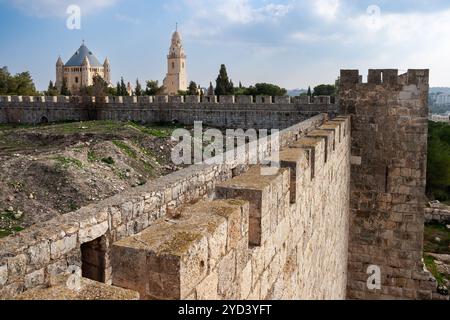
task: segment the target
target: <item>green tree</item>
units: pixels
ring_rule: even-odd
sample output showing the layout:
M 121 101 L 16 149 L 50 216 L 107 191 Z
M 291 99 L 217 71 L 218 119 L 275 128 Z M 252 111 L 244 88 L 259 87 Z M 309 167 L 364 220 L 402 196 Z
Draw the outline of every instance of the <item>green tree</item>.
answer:
M 123 77 L 121 77 L 120 86 L 120 95 L 123 96 L 129 96 L 127 89 L 127 87 L 124 81 Z
M 116 87 L 116 95 L 118 96 L 122 96 L 122 89 L 120 83 L 121 82 L 117 82 Z
M 276 85 L 267 83 L 258 83 L 254 85 L 256 86 L 250 86 L 246 91 L 246 95 L 251 95 L 255 96 L 258 95 L 279 96 L 283 96 L 287 94 L 287 90 Z
M 62 83 L 60 93 L 63 96 L 70 96 L 71 94 L 70 90 L 68 88 L 67 83 L 67 79 L 65 78 L 64 77 Z
M 97 97 L 103 97 L 107 95 L 108 91 L 108 84 L 101 76 L 97 75 L 93 77 L 92 94 Z
M 430 197 L 442 201 L 450 200 L 450 124 L 442 123 L 429 122 L 428 154 L 427 183 L 427 192 Z
M 191 81 L 188 88 L 187 94 L 190 95 L 198 95 L 199 93 L 197 84 L 193 81 Z
M 8 83 L 9 79 L 11 76 L 6 66 L 4 66 L 4 67 L 0 69 L 0 95 L 4 95 L 8 94 Z
M 38 95 L 32 78 L 29 72 L 22 72 L 12 76 L 9 72 L 6 66 L 0 69 L 0 94 L 7 95 L 18 95 L 27 96 Z
M 323 84 L 319 85 L 314 88 L 314 92 L 313 95 L 315 96 L 319 96 L 323 95 L 328 96 L 335 96 L 336 92 L 336 86 L 334 85 L 330 85 Z
M 311 97 L 312 96 L 311 87 L 310 86 L 308 87 L 307 96 Z
M 158 81 L 156 80 L 150 80 L 146 82 L 146 86 L 145 93 L 146 95 L 153 96 L 161 94 L 163 90 L 163 89 L 162 85 L 160 88 Z
M 316 86 L 314 89 L 313 96 L 330 96 L 331 98 L 331 102 L 333 103 L 335 102 L 336 92 L 336 86 L 334 85 L 330 85 L 323 84 Z
M 136 80 L 135 95 L 137 96 L 141 96 L 143 95 L 143 91 L 140 83 L 138 79 Z
M 47 91 L 46 91 L 43 93 L 47 96 L 56 96 L 60 93 L 59 92 L 56 87 L 53 83 L 53 81 L 50 81 L 48 87 Z
M 36 95 L 37 93 L 34 83 L 29 72 L 21 72 L 23 73 L 19 73 L 14 76 L 9 78 L 8 85 L 8 94 L 14 95 L 29 96 Z
M 218 77 L 216 81 L 215 95 L 230 95 L 234 94 L 234 87 L 233 82 L 229 80 L 226 68 L 224 64 L 222 64 L 220 70 Z

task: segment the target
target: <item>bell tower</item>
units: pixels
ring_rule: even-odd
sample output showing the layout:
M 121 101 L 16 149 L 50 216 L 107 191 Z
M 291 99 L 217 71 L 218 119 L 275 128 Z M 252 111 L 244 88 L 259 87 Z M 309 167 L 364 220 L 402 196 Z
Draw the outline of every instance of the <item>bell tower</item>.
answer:
M 182 43 L 182 38 L 176 27 L 176 30 L 172 36 L 171 44 L 167 58 L 168 64 L 168 69 L 166 77 L 163 82 L 165 94 L 172 95 L 177 95 L 179 90 L 187 90 L 188 84 L 187 84 L 186 61 L 186 57 Z

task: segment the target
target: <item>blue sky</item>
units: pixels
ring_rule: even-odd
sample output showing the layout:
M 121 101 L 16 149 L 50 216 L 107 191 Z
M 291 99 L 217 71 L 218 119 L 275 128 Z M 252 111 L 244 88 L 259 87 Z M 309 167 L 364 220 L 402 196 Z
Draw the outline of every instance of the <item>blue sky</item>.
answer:
M 206 86 L 216 78 L 221 63 L 225 63 L 230 76 L 236 84 L 240 81 L 245 85 L 261 82 L 273 82 L 289 89 L 304 88 L 322 83 L 333 83 L 341 68 L 357 68 L 365 75 L 368 68 L 431 68 L 431 86 L 450 86 L 450 4 L 448 0 L 398 0 L 394 1 L 332 0 L 140 0 L 0 0 L 0 65 L 7 65 L 12 73 L 30 70 L 39 90 L 45 89 L 49 81 L 55 79 L 55 64 L 59 54 L 66 62 L 85 39 L 87 45 L 102 62 L 107 55 L 112 65 L 113 81 L 117 81 L 122 75 L 129 81 L 153 79 L 161 81 L 165 77 L 166 61 L 171 35 L 178 21 L 188 59 L 188 78 Z M 66 9 L 72 3 L 81 7 L 81 30 L 68 30 Z

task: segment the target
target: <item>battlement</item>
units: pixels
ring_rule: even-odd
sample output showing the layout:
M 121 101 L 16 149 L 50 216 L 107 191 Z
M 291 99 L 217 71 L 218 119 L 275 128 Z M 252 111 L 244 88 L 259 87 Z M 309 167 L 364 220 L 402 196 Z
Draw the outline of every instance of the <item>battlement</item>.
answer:
M 142 299 L 241 299 L 345 298 L 347 248 L 344 240 L 347 233 L 350 150 L 350 121 L 348 117 L 339 117 L 325 124 L 323 114 L 280 132 L 282 149 L 279 159 L 280 170 L 272 176 L 261 176 L 261 166 L 248 166 L 232 160 L 220 165 L 196 165 L 79 210 L 40 224 L 11 237 L 0 240 L 0 297 L 9 297 L 47 284 L 54 274 L 64 274 L 69 265 L 80 265 L 86 278 L 101 274 L 96 280 L 119 287 L 139 292 Z M 258 152 L 263 150 L 266 159 L 272 159 L 270 141 L 261 138 Z M 253 146 L 247 146 L 244 159 L 249 161 Z M 95 272 L 90 268 L 98 262 Z
M 359 70 L 341 70 L 340 79 L 340 85 L 345 88 L 357 85 L 383 85 L 387 86 L 404 85 L 428 85 L 429 81 L 429 69 L 409 69 L 406 73 L 399 75 L 399 69 L 369 69 L 367 78 L 367 82 L 363 83 Z
M 308 96 L 303 97 L 239 96 L 168 96 L 98 97 L 64 96 L 52 97 L 0 96 L 0 123 L 28 123 L 32 124 L 63 121 L 110 120 L 123 121 L 135 121 L 147 123 L 174 122 L 189 125 L 196 121 L 201 121 L 207 125 L 221 127 L 225 126 L 232 127 L 261 129 L 286 128 L 321 113 L 328 113 L 331 117 L 338 113 L 338 105 L 331 103 L 331 98 L 327 96 L 314 97 L 312 102 Z
M 110 104 L 116 104 L 137 105 L 141 106 L 157 104 L 232 104 L 242 105 L 255 104 L 275 104 L 282 105 L 286 104 L 303 105 L 332 105 L 330 96 L 316 96 L 312 99 L 308 96 L 295 97 L 283 96 L 188 96 L 163 96 L 109 96 L 101 98 L 96 97 L 66 96 L 0 96 L 0 106 L 21 104 L 25 105 L 58 104 L 81 104 L 85 103 Z

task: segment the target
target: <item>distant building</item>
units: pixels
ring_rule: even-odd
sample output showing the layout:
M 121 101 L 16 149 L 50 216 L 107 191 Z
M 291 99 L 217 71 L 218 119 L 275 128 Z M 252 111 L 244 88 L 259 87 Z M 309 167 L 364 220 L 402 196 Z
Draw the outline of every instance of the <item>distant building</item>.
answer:
M 108 84 L 111 84 L 111 65 L 107 57 L 102 65 L 95 56 L 85 45 L 83 40 L 83 43 L 70 59 L 64 64 L 63 60 L 59 57 L 56 64 L 56 86 L 60 91 L 65 79 L 67 87 L 71 92 L 73 94 L 78 94 L 81 88 L 93 85 L 93 78 L 97 75 L 101 76 Z
M 441 106 L 450 105 L 450 94 L 441 94 L 443 93 L 436 95 L 436 102 L 435 102 L 437 106 Z
M 127 93 L 129 96 L 133 96 L 134 95 L 134 91 L 133 87 L 129 81 L 127 84 Z
M 169 54 L 167 57 L 168 65 L 168 69 L 167 74 L 163 82 L 164 89 L 164 93 L 168 95 L 177 95 L 180 90 L 186 91 L 188 87 L 186 68 L 186 57 L 182 43 L 182 39 L 180 34 L 177 30 L 173 33 Z
M 432 114 L 431 116 L 430 114 L 429 120 L 436 122 L 445 122 L 450 123 L 450 116 L 448 115 L 442 115 Z

